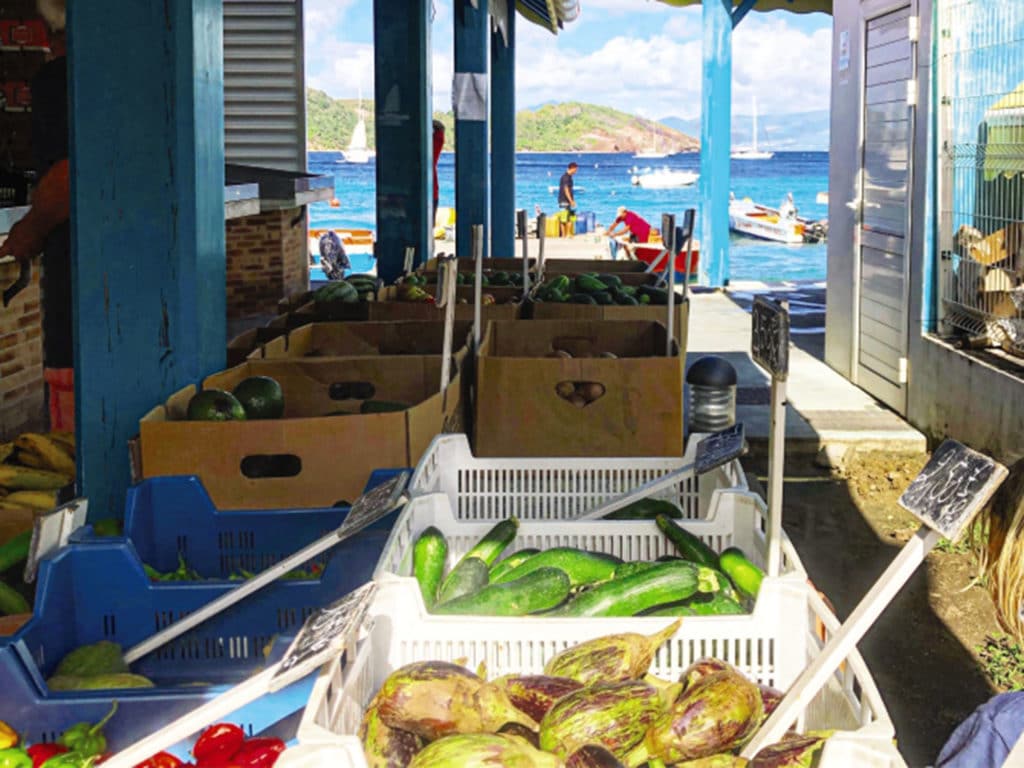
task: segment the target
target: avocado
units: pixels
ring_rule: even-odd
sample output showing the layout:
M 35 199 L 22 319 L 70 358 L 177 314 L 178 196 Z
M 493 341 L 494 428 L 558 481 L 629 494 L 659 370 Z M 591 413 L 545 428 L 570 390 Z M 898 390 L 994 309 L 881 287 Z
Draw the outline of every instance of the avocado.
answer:
M 276 380 L 267 376 L 253 376 L 243 380 L 235 387 L 232 394 L 242 405 L 248 419 L 276 419 L 281 418 L 284 412 L 284 399 L 282 389 Z
M 191 420 L 212 421 L 237 421 L 246 420 L 246 411 L 236 397 L 230 393 L 219 389 L 207 389 L 199 392 L 190 399 L 187 410 L 187 418 Z

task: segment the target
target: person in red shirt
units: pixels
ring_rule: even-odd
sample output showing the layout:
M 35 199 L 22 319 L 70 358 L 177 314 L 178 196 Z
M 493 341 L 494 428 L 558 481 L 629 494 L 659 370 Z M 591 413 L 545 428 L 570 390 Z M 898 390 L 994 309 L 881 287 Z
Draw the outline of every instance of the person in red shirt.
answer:
M 619 207 L 617 211 L 617 217 L 609 228 L 607 235 L 612 238 L 621 234 L 628 236 L 630 242 L 643 243 L 648 243 L 653 228 L 646 220 L 634 212 L 628 210 L 624 207 Z M 616 228 L 621 227 L 621 232 Z
M 445 129 L 443 124 L 437 120 L 433 120 L 433 217 L 434 226 L 436 226 L 436 220 L 439 203 L 438 162 L 444 146 L 445 140 Z

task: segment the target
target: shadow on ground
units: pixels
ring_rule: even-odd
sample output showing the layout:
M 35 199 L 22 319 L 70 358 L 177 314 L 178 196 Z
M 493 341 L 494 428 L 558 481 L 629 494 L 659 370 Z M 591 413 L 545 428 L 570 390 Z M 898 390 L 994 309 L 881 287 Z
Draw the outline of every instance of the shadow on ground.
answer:
M 969 556 L 934 553 L 915 574 L 859 645 L 894 722 L 900 752 L 911 767 L 930 765 L 954 728 L 995 693 L 970 650 L 960 638 L 983 638 L 986 632 L 995 630 L 994 613 L 987 592 L 976 586 L 958 594 L 961 582 L 971 583 Z M 895 499 L 914 473 L 893 459 L 895 485 L 866 502 L 853 491 L 855 481 L 837 478 L 804 458 L 794 457 L 787 463 L 783 524 L 799 553 L 813 583 L 832 600 L 838 617 L 845 619 L 917 527 L 912 517 L 895 508 Z M 766 458 L 754 457 L 746 461 L 747 468 L 763 478 L 767 470 Z
M 749 313 L 756 294 L 789 302 L 791 329 L 791 340 L 794 345 L 819 360 L 824 361 L 826 291 L 820 282 L 794 282 L 783 285 L 765 284 L 764 288 L 756 290 L 730 289 L 726 294 L 735 304 Z

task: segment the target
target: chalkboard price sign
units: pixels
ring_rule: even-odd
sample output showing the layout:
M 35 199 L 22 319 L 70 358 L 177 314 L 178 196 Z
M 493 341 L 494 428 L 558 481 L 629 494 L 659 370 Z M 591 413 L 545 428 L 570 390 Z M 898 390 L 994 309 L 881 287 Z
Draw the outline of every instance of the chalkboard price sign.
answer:
M 744 428 L 742 423 L 737 423 L 731 427 L 703 438 L 697 445 L 694 468 L 697 475 L 704 474 L 742 455 L 744 448 Z
M 368 527 L 396 509 L 403 501 L 403 492 L 409 480 L 409 472 L 404 471 L 359 497 L 353 505 L 337 532 L 338 539 L 345 539 Z
M 341 652 L 353 633 L 357 632 L 365 618 L 376 589 L 375 583 L 370 582 L 329 606 L 316 612 L 309 617 L 287 651 L 271 681 L 271 690 L 278 690 L 300 679 L 330 660 L 332 656 Z
M 952 440 L 946 440 L 937 448 L 929 462 L 900 497 L 899 505 L 919 518 L 921 522 L 953 541 L 957 540 L 973 518 L 985 505 L 1006 477 L 1007 470 L 995 461 Z
M 752 310 L 752 359 L 760 366 L 770 372 L 777 380 L 784 381 L 788 375 L 790 329 L 789 314 L 778 302 L 759 296 L 755 298 Z

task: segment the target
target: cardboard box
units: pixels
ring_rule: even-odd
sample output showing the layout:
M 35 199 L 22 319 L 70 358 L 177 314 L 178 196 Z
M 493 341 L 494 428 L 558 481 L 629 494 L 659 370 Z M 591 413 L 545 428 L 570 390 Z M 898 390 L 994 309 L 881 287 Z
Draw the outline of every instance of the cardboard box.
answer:
M 198 474 L 219 509 L 322 507 L 357 498 L 373 469 L 414 466 L 437 433 L 463 430 L 460 375 L 455 370 L 444 394 L 440 393 L 441 356 L 339 357 L 331 360 L 254 360 L 206 378 L 202 387 L 230 390 L 247 376 L 264 375 L 277 379 L 285 394 L 285 415 L 281 420 L 234 422 L 184 421 L 188 403 L 197 390 L 192 385 L 172 395 L 167 402 L 146 414 L 140 422 L 142 469 L 144 477 Z M 370 391 L 373 398 L 414 404 L 403 412 L 325 416 L 336 411 L 355 411 Z M 274 477 L 265 476 L 268 463 L 274 464 Z
M 240 334 L 230 341 L 227 347 L 227 367 L 233 367 L 244 362 L 252 353 L 263 345 L 283 335 L 287 334 L 288 330 L 287 317 L 280 316 L 264 327 L 251 329 Z
M 656 322 L 666 325 L 668 306 L 647 305 L 635 306 L 577 304 L 554 302 L 524 304 L 523 319 L 544 320 L 625 321 L 625 320 Z M 679 346 L 681 356 L 685 357 L 687 346 L 689 303 L 678 298 L 675 305 L 673 335 Z
M 958 275 L 960 300 L 965 304 L 993 317 L 1002 318 L 1019 317 L 1021 312 L 1011 298 L 1011 292 L 1020 285 L 1020 280 L 1016 274 L 1010 270 L 997 267 L 989 267 L 967 261 L 961 263 Z
M 683 363 L 676 347 L 672 356 L 666 358 L 666 329 L 654 322 L 549 321 L 490 322 L 477 362 L 474 433 L 477 456 L 680 456 L 683 449 Z M 556 393 L 556 387 L 564 382 L 592 382 L 604 386 L 604 394 L 581 408 Z M 559 348 L 574 354 L 572 359 L 550 356 Z M 618 359 L 582 356 L 611 351 Z
M 400 321 L 396 322 L 334 323 L 315 323 L 299 327 L 263 344 L 249 355 L 249 359 L 295 359 L 300 358 L 399 355 L 439 355 L 443 353 L 445 323 L 441 322 Z M 467 322 L 456 322 L 453 331 L 452 354 L 458 361 L 467 354 L 467 346 L 471 325 Z
M 645 262 L 627 259 L 582 259 L 560 258 L 546 258 L 543 263 L 544 272 L 571 274 L 590 273 L 602 273 L 613 274 L 645 272 L 648 266 Z

